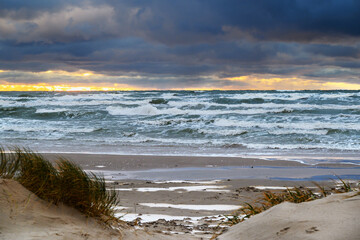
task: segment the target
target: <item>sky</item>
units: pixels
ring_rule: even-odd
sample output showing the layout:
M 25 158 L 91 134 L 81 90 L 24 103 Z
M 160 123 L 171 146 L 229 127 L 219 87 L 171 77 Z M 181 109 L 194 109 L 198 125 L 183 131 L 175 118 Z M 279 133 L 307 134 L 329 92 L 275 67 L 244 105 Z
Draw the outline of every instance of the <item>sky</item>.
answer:
M 327 89 L 360 89 L 360 1 L 356 0 L 153 0 L 35 0 L 28 1 L 17 0 L 0 0 L 0 90 L 142 90 L 189 89 L 208 90 L 216 89 L 231 90 L 251 89 L 276 90 Z

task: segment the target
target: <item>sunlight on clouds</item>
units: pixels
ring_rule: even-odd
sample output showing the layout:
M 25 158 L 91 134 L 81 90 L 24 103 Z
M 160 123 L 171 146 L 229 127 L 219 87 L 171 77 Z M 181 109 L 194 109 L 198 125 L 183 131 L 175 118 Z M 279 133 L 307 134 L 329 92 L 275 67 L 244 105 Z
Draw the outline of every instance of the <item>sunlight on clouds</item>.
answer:
M 360 84 L 355 84 L 340 82 L 325 82 L 318 80 L 309 79 L 305 79 L 297 77 L 292 77 L 282 78 L 274 76 L 268 75 L 263 76 L 259 75 L 252 75 L 248 76 L 243 76 L 228 78 L 224 78 L 225 81 L 241 82 L 247 85 L 241 89 L 258 90 L 312 90 L 316 89 L 323 90 L 330 90 L 341 89 L 356 90 L 360 89 Z
M 172 82 L 177 83 L 178 77 L 149 77 L 137 75 L 129 75 L 109 76 L 85 70 L 80 70 L 71 72 L 62 70 L 51 70 L 40 72 L 22 72 L 16 71 L 0 70 L 0 91 L 100 91 L 155 90 L 246 90 L 326 90 L 341 89 L 356 90 L 360 89 L 360 84 L 341 82 L 330 82 L 325 80 L 307 79 L 299 77 L 280 77 L 276 75 L 264 74 L 260 74 L 225 78 L 221 78 L 213 75 L 199 77 L 199 82 L 193 81 L 191 85 L 180 85 L 177 87 L 170 87 Z M 159 84 L 152 84 L 151 87 L 145 85 L 148 80 Z M 163 85 L 164 81 L 169 82 L 169 85 Z M 13 83 L 13 79 L 18 80 Z M 33 83 L 26 83 L 32 81 Z
M 339 89 L 356 90 L 360 90 L 360 84 L 349 83 L 341 82 L 327 82 L 323 84 L 327 89 Z
M 115 84 L 111 87 L 87 86 L 82 86 L 60 85 L 56 85 L 38 84 L 34 85 L 26 84 L 19 84 L 13 85 L 7 84 L 4 84 L 0 85 L 0 91 L 123 91 L 140 90 L 133 87 L 127 85 L 123 85 Z
M 42 75 L 44 74 L 49 75 L 53 75 L 70 76 L 86 77 L 91 76 L 103 76 L 100 74 L 96 74 L 92 72 L 81 70 L 76 71 L 72 72 L 60 70 L 47 70 L 49 71 L 39 72 L 38 72 L 34 74 Z
M 136 86 L 134 86 L 128 83 L 114 83 L 120 79 L 126 79 L 126 80 L 139 78 L 139 76 L 128 76 L 124 75 L 120 76 L 108 76 L 84 70 L 80 70 L 72 72 L 61 70 L 51 70 L 39 72 L 5 71 L 0 69 L 0 73 L 7 72 L 14 74 L 14 77 L 8 76 L 4 79 L 0 74 L 0 91 L 119 91 L 142 90 L 146 89 Z M 17 83 L 11 82 L 13 78 L 19 79 Z M 30 80 L 37 82 L 32 84 L 26 82 Z

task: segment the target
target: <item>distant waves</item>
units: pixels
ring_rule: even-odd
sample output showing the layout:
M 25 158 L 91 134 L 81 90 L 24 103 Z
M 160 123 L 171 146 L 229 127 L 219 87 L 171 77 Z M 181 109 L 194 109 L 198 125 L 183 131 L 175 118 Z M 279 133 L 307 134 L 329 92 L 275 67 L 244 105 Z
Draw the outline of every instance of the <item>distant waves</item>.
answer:
M 190 155 L 203 154 L 221 154 L 240 155 L 246 153 L 263 153 L 282 154 L 289 150 L 306 151 L 317 150 L 325 153 L 349 151 L 356 154 L 360 149 L 360 91 L 161 91 L 135 92 L 104 92 L 70 93 L 46 92 L 0 92 L 0 141 L 4 144 L 21 144 L 35 148 L 40 151 L 89 152 L 100 152 L 127 153 L 141 149 L 144 154 L 180 154 L 177 149 L 181 149 Z

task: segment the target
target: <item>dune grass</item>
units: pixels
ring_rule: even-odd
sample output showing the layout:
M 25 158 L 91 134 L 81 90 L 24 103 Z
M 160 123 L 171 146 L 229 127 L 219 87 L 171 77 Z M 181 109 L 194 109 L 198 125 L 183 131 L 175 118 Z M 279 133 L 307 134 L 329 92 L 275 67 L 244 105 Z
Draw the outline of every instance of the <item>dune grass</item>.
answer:
M 3 178 L 13 179 L 17 181 L 40 198 L 45 200 L 54 204 L 62 203 L 68 206 L 73 207 L 86 215 L 90 217 L 98 217 L 105 221 L 114 218 L 114 208 L 118 203 L 118 197 L 116 191 L 112 190 L 110 191 L 106 190 L 104 178 L 91 173 L 86 173 L 76 164 L 64 158 L 59 157 L 56 161 L 54 165 L 46 159 L 40 154 L 34 152 L 28 149 L 15 147 L 10 149 L 10 153 L 6 153 L 4 148 L 0 147 L 0 177 Z
M 245 202 L 245 206 L 237 211 L 230 215 L 226 216 L 227 220 L 225 223 L 231 226 L 241 222 L 274 206 L 286 201 L 294 203 L 299 203 L 306 202 L 322 198 L 332 193 L 340 193 L 349 192 L 353 190 L 348 182 L 345 181 L 336 175 L 341 185 L 335 188 L 327 190 L 317 182 L 312 182 L 318 189 L 318 193 L 313 192 L 310 188 L 304 187 L 300 187 L 288 188 L 283 192 L 279 192 L 267 191 L 263 192 L 262 197 L 256 200 L 251 203 Z
M 286 201 L 294 203 L 299 203 L 306 202 L 318 199 L 325 197 L 330 194 L 335 193 L 343 193 L 353 191 L 357 191 L 357 195 L 360 195 L 359 187 L 352 188 L 350 183 L 340 178 L 339 176 L 335 175 L 339 180 L 334 180 L 335 187 L 328 189 L 316 182 L 312 182 L 318 189 L 318 193 L 307 187 L 297 187 L 287 188 L 284 192 L 265 191 L 261 194 L 263 195 L 251 203 L 245 202 L 244 204 L 245 206 L 229 215 L 224 215 L 226 218 L 226 220 L 219 224 L 217 229 L 214 233 L 210 240 L 215 240 L 220 235 L 224 232 L 224 228 L 219 227 L 224 224 L 228 226 L 232 226 L 236 224 L 240 223 L 251 217 L 264 211 L 274 206 Z M 356 184 L 360 187 L 360 182 Z

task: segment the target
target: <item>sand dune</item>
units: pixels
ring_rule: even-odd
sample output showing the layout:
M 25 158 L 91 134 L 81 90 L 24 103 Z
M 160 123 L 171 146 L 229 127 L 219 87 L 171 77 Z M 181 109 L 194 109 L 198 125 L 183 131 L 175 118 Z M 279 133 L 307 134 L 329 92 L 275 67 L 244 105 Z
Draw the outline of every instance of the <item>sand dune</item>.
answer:
M 0 179 L 0 240 L 5 239 L 72 239 L 76 240 L 83 239 L 96 239 L 113 240 L 117 239 L 134 240 L 199 239 L 189 234 L 173 235 L 165 235 L 158 232 L 153 232 L 136 229 L 125 224 L 116 229 L 112 229 L 94 219 L 88 218 L 71 208 L 62 205 L 56 206 L 42 200 L 26 189 L 16 181 Z M 357 192 L 332 195 L 326 198 L 310 202 L 295 204 L 286 202 L 276 206 L 243 222 L 232 227 L 228 231 L 219 237 L 220 240 L 254 239 L 258 240 L 267 239 L 291 240 L 304 239 L 329 240 L 334 239 L 358 240 L 360 235 L 360 196 Z
M 252 217 L 244 222 L 231 227 L 228 231 L 219 237 L 220 240 L 237 240 L 246 239 L 267 240 L 271 239 L 292 240 L 302 239 L 315 240 L 356 240 L 360 239 L 360 196 L 357 191 L 352 193 L 336 194 L 332 195 L 323 199 L 297 204 L 286 202 L 276 206 L 262 213 Z
M 56 206 L 40 199 L 17 182 L 12 180 L 0 179 L 0 239 L 24 240 L 29 239 L 67 239 L 72 240 L 85 239 L 89 240 L 96 239 L 112 240 L 119 239 L 135 239 L 148 240 L 177 239 L 181 238 L 177 236 L 167 236 L 156 233 L 147 232 L 124 226 L 121 230 L 112 229 L 102 224 L 91 218 L 87 218 L 74 209 L 62 205 Z

